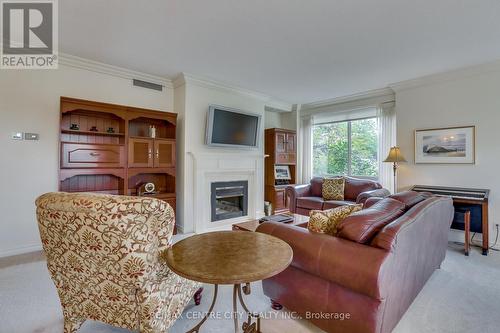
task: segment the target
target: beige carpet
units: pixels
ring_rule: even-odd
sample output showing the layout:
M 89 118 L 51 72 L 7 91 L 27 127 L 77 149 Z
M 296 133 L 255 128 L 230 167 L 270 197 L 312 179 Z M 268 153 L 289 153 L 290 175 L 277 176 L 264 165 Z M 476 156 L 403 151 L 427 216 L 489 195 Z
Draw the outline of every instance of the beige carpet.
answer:
M 494 251 L 487 257 L 481 256 L 478 250 L 474 250 L 470 257 L 463 256 L 457 246 L 451 244 L 441 269 L 435 272 L 394 331 L 395 333 L 466 332 L 495 333 L 500 331 L 500 253 Z M 0 268 L 0 333 L 62 333 L 62 317 L 56 291 L 50 279 L 44 262 L 34 262 Z M 322 332 L 306 321 L 289 318 L 290 312 L 271 310 L 268 300 L 262 293 L 260 284 L 254 284 L 252 295 L 247 297 L 249 308 L 264 313 L 267 318 L 263 322 L 263 332 L 275 333 L 312 332 Z M 202 304 L 198 307 L 190 304 L 183 315 L 169 331 L 175 333 L 184 332 L 197 322 L 196 316 L 198 311 L 207 311 L 212 291 L 212 286 L 206 286 Z M 215 309 L 217 316 L 224 318 L 231 307 L 231 286 L 221 287 L 221 293 Z M 98 322 L 87 321 L 80 330 L 81 333 L 127 333 L 128 331 L 115 328 Z M 228 319 L 210 319 L 203 328 L 201 332 L 232 332 L 232 321 Z

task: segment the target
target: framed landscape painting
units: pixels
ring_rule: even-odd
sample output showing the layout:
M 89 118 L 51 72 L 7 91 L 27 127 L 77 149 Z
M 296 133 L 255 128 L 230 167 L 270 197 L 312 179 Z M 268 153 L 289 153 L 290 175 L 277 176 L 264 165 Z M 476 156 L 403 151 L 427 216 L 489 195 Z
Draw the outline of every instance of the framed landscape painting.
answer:
M 430 163 L 453 164 L 475 164 L 475 126 L 467 126 L 465 127 L 457 127 L 417 130 L 415 132 L 415 163 Z

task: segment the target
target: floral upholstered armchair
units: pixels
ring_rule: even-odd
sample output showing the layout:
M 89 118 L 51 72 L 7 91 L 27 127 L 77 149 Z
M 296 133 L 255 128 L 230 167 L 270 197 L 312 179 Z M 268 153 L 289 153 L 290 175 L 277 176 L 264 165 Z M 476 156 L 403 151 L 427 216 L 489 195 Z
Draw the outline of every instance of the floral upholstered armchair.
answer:
M 170 271 L 160 258 L 160 253 L 169 247 L 175 223 L 173 209 L 166 203 L 157 199 L 84 193 L 79 194 L 59 193 L 47 193 L 36 200 L 38 224 L 43 247 L 47 257 L 47 265 L 58 292 L 63 311 L 65 333 L 75 333 L 86 319 L 96 320 L 112 325 L 142 332 L 165 332 L 179 316 L 190 299 L 200 287 L 198 283 L 187 280 Z

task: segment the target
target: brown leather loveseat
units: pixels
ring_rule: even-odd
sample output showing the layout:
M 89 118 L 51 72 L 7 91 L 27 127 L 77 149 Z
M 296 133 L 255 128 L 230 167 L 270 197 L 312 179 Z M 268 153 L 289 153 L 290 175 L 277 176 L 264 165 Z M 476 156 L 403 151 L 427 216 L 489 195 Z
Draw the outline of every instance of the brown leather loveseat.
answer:
M 340 223 L 338 237 L 310 232 L 305 226 L 294 226 L 273 222 L 265 222 L 258 227 L 257 231 L 275 236 L 287 242 L 294 251 L 292 264 L 282 273 L 263 281 L 263 291 L 276 305 L 280 304 L 309 320 L 326 332 L 351 333 L 389 333 L 394 328 L 434 271 L 444 259 L 448 242 L 447 237 L 454 211 L 451 198 L 427 195 L 409 191 L 400 193 L 387 198 L 368 198 L 363 210 L 353 214 Z
M 308 216 L 311 210 L 325 210 L 348 204 L 363 203 L 370 197 L 385 197 L 391 193 L 387 190 L 382 188 L 380 184 L 374 181 L 365 179 L 361 179 L 350 177 L 345 177 L 344 201 L 335 200 L 325 201 L 322 196 L 322 187 L 324 178 L 318 177 L 314 177 L 309 184 L 301 185 L 291 185 L 286 187 L 286 194 L 289 200 L 289 208 L 290 212 Z

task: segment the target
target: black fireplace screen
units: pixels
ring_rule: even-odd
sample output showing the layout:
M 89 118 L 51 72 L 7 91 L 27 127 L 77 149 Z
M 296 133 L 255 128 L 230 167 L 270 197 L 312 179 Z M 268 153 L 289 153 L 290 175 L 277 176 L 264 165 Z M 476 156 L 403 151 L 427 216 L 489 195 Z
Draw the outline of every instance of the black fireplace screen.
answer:
M 233 181 L 231 182 L 215 182 L 211 184 L 211 222 L 243 216 L 247 216 L 248 202 L 248 181 Z

